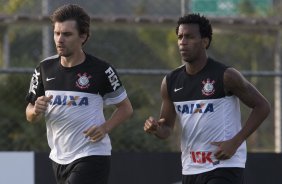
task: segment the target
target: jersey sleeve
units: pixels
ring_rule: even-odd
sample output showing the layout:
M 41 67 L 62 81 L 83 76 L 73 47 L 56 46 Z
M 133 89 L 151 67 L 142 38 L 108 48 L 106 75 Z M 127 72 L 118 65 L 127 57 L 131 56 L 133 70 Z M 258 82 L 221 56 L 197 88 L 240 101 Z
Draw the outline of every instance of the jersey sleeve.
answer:
M 116 70 L 111 66 L 108 66 L 105 71 L 105 92 L 103 96 L 104 104 L 108 105 L 115 104 L 116 104 L 124 100 L 127 96 L 127 94 L 125 88 L 124 88 Z
M 29 90 L 27 95 L 26 96 L 26 101 L 30 103 L 34 104 L 34 103 L 38 97 L 44 95 L 44 88 L 42 80 L 41 70 L 39 65 L 34 71 L 34 72 L 31 79 L 30 84 Z

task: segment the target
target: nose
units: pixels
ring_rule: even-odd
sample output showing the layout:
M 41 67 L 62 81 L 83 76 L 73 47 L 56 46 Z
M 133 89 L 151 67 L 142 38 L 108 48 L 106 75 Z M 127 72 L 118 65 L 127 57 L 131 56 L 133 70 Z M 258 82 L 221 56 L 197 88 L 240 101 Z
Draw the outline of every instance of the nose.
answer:
M 182 38 L 178 40 L 179 44 L 182 45 L 187 44 L 187 39 L 184 37 L 182 37 Z
M 63 41 L 63 37 L 62 34 L 59 34 L 58 37 L 58 42 L 62 42 Z
M 63 42 L 63 35 L 61 34 L 55 34 L 54 37 L 56 42 Z

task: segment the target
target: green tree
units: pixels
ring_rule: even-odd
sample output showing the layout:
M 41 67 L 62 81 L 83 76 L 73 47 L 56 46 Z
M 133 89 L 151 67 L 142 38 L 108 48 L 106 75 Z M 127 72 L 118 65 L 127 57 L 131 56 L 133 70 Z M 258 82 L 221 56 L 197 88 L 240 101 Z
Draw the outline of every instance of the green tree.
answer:
M 23 7 L 30 5 L 32 1 L 26 0 L 0 0 L 0 5 L 1 3 L 0 10 L 0 14 L 7 15 L 11 15 Z M 3 41 L 4 35 L 5 34 L 7 34 L 9 36 L 10 33 L 9 33 L 7 25 L 3 24 L 1 24 L 0 27 L 0 62 L 0 66 L 3 66 L 3 54 L 5 54 L 1 51 L 3 51 L 3 45 L 4 39 Z
M 2 13 L 11 14 L 15 12 L 24 6 L 25 6 L 31 3 L 31 1 L 29 0 L 0 0 L 0 5 L 1 3 L 0 9 L 0 13 Z
M 0 99 L 1 97 L 0 105 L 5 108 L 0 108 L 0 123 L 1 135 L 2 139 L 0 142 L 0 150 L 40 150 L 47 149 L 47 145 L 45 132 L 41 131 L 46 129 L 44 124 L 37 126 L 27 126 L 24 113 L 26 104 L 24 99 L 27 92 L 30 78 L 30 75 L 14 74 L 0 74 Z M 11 15 L 19 10 L 24 7 L 31 5 L 32 1 L 28 0 L 0 0 L 0 13 L 3 14 Z M 11 28 L 12 27 L 1 23 L 0 28 L 1 32 L 0 33 L 1 40 L 4 37 L 4 34 L 8 34 L 10 42 L 11 48 L 11 54 L 16 55 L 20 54 L 22 49 L 18 48 L 12 48 L 20 45 L 14 44 L 15 40 L 19 41 L 20 37 L 17 37 L 24 33 L 19 30 Z M 23 57 L 17 60 L 12 62 L 19 66 L 25 64 L 25 67 L 29 65 L 27 61 L 31 61 L 30 55 L 25 58 Z M 1 52 L 0 53 L 1 58 L 0 62 L 2 66 L 3 60 L 2 62 L 3 55 L 2 51 L 3 47 L 3 39 L 0 43 Z M 25 42 L 28 37 L 25 34 Z M 34 34 L 29 37 L 31 38 L 32 38 Z M 23 51 L 24 53 L 28 54 L 27 52 Z M 25 30 L 30 33 L 27 29 Z M 26 43 L 21 44 L 25 45 Z

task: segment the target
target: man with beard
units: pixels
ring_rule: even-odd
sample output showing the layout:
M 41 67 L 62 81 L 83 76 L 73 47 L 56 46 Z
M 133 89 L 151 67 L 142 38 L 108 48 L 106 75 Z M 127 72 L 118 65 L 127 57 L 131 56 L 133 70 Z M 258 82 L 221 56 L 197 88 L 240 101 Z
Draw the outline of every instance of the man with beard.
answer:
M 162 103 L 159 120 L 155 120 L 152 116 L 145 121 L 144 128 L 145 132 L 152 134 L 162 139 L 166 138 L 172 133 L 175 122 L 177 116 L 180 122 L 182 130 L 181 140 L 182 164 L 182 184 L 242 184 L 244 181 L 244 171 L 246 160 L 246 139 L 255 131 L 268 115 L 270 111 L 270 105 L 263 95 L 235 69 L 227 66 L 209 57 L 206 50 L 209 48 L 212 38 L 212 28 L 209 20 L 205 17 L 198 14 L 189 14 L 179 18 L 176 29 L 176 33 L 178 38 L 178 45 L 182 60 L 185 64 L 169 73 L 163 80 L 161 86 L 161 91 Z M 251 112 L 242 128 L 241 124 L 240 101 L 250 108 Z
M 91 183 L 100 184 L 107 184 L 110 168 L 111 143 L 108 133 L 117 126 L 129 118 L 133 111 L 125 89 L 120 80 L 115 69 L 108 63 L 98 58 L 83 51 L 83 46 L 86 42 L 90 34 L 90 17 L 82 8 L 76 5 L 71 4 L 60 7 L 52 14 L 51 19 L 53 23 L 54 39 L 57 51 L 57 55 L 44 59 L 36 68 L 32 78 L 29 91 L 26 98 L 28 102 L 26 110 L 26 117 L 29 122 L 33 122 L 37 121 L 44 116 L 46 121 L 48 143 L 50 147 L 51 151 L 49 156 L 52 161 L 54 173 L 58 184 L 87 184 Z M 106 120 L 103 113 L 103 104 L 116 106 L 115 110 L 110 118 Z

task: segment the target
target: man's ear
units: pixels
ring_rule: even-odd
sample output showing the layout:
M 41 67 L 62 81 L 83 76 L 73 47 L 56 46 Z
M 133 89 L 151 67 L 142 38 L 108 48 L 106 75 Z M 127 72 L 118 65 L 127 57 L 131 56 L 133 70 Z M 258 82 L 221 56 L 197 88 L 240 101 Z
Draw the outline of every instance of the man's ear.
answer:
M 86 42 L 88 37 L 87 38 L 87 34 L 81 34 L 80 37 L 82 41 L 83 44 Z
M 208 39 L 210 38 L 203 38 L 202 40 L 203 46 L 206 50 L 207 49 L 209 45 L 210 40 Z

